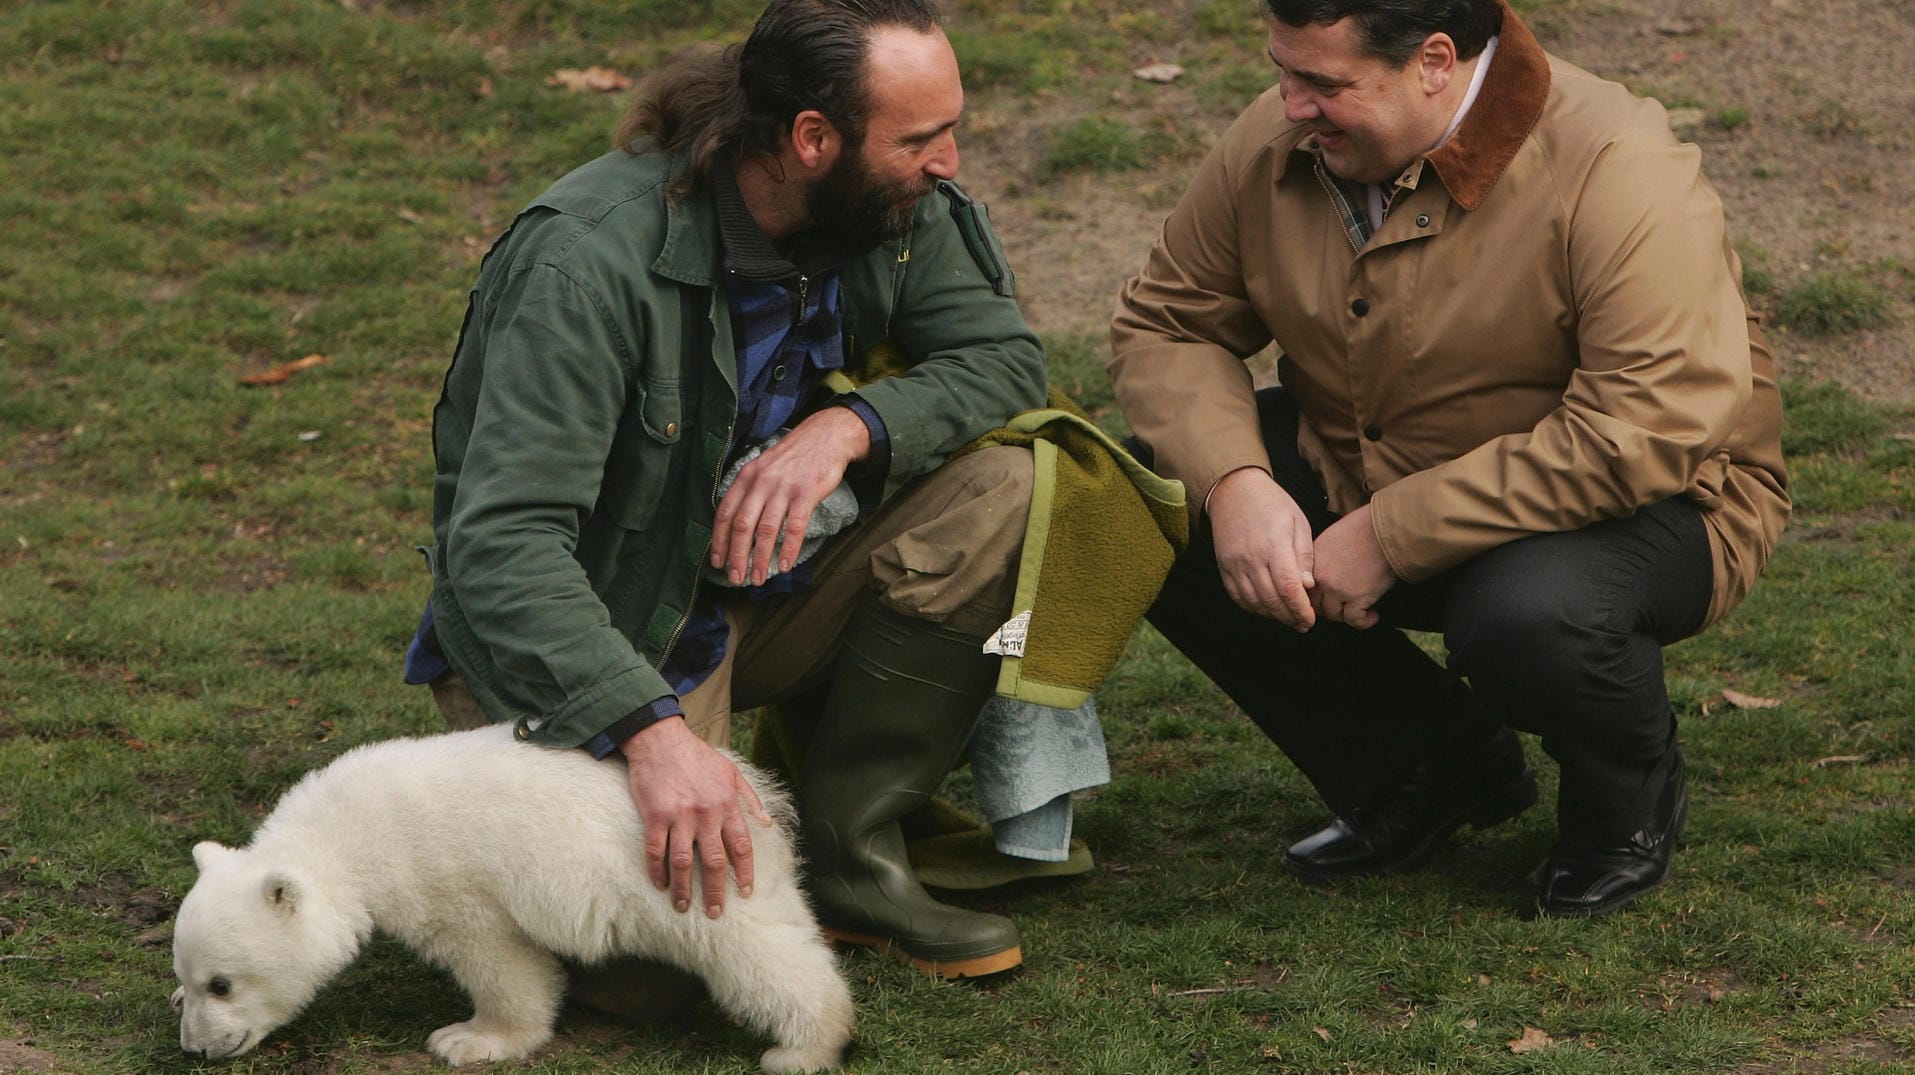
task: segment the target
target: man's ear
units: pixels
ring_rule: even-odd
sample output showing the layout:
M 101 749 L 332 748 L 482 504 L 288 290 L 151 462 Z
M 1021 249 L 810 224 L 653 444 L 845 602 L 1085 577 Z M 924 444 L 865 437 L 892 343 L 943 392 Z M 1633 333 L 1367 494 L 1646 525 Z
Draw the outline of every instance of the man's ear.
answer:
M 1434 95 L 1444 91 L 1456 73 L 1459 60 L 1455 43 L 1449 35 L 1439 31 L 1426 38 L 1412 61 L 1418 64 L 1422 88 L 1427 94 Z
M 843 137 L 835 126 L 823 113 L 816 110 L 803 110 L 793 118 L 790 134 L 792 152 L 800 166 L 807 172 L 821 173 L 830 168 L 843 148 Z

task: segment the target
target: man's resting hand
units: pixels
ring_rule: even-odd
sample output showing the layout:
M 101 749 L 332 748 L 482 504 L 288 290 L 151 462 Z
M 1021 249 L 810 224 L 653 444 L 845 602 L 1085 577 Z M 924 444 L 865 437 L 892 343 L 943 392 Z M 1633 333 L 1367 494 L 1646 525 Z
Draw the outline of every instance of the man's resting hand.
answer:
M 647 868 L 655 888 L 671 891 L 674 907 L 683 913 L 691 906 L 693 872 L 701 872 L 706 915 L 715 918 L 722 914 L 727 869 L 735 872 L 740 897 L 750 897 L 753 883 L 752 847 L 743 809 L 768 826 L 771 821 L 757 795 L 735 764 L 695 735 L 681 719 L 673 717 L 659 722 L 628 738 L 619 746 L 627 761 L 628 787 L 645 828 Z
M 1290 495 L 1265 471 L 1250 466 L 1226 474 L 1212 489 L 1206 505 L 1222 581 L 1230 597 L 1245 610 L 1275 619 L 1299 631 L 1307 630 L 1316 622 L 1310 592 L 1316 583 L 1313 571 L 1315 554 L 1309 522 Z

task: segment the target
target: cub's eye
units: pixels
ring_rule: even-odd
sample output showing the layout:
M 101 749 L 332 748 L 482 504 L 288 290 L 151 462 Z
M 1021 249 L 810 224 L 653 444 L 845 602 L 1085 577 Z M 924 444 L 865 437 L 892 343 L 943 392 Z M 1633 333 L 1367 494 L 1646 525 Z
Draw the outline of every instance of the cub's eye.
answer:
M 222 977 L 215 977 L 209 982 L 208 989 L 214 996 L 225 997 L 230 993 L 230 984 L 228 980 Z

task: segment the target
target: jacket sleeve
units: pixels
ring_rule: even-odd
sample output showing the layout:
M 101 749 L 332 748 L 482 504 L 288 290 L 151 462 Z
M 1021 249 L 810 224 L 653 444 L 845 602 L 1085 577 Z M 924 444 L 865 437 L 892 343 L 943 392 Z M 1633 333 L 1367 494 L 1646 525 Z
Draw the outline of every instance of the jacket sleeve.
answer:
M 1565 202 L 1567 244 L 1563 253 L 1576 327 L 1576 363 L 1558 407 L 1528 431 L 1495 438 L 1459 457 L 1380 488 L 1373 498 L 1373 526 L 1385 555 L 1398 575 L 1416 582 L 1524 534 L 1570 531 L 1688 491 L 1706 509 L 1729 464 L 1724 446 L 1749 401 L 1753 379 L 1744 301 L 1725 257 L 1723 209 L 1700 173 L 1698 151 L 1666 137 L 1611 143 L 1596 155 L 1579 188 Z
M 1111 329 L 1112 356 L 1108 369 L 1118 403 L 1133 431 L 1154 452 L 1154 470 L 1186 484 L 1193 521 L 1199 515 L 1211 489 L 1226 473 L 1248 466 L 1269 470 L 1268 454 L 1262 443 L 1252 380 L 1244 361 L 1271 341 L 1270 333 L 1246 298 L 1237 206 L 1241 182 L 1232 163 L 1233 148 L 1252 120 L 1249 114 L 1211 150 L 1168 219 L 1141 273 L 1127 282 L 1120 292 Z
M 857 391 L 883 422 L 890 440 L 891 461 L 885 492 L 936 468 L 949 454 L 1022 411 L 1045 404 L 1047 384 L 1043 349 L 1008 292 L 1000 294 L 966 243 L 952 214 L 953 204 L 941 190 L 921 200 L 909 243 L 909 256 L 889 324 L 888 337 L 903 350 L 911 366 L 906 372 L 864 385 Z M 979 212 L 980 239 L 994 251 L 1002 249 Z
M 482 375 L 451 508 L 441 537 L 442 587 L 455 599 L 478 642 L 488 650 L 498 675 L 486 688 L 533 718 L 534 727 L 565 727 L 579 742 L 671 689 L 617 629 L 574 555 L 582 522 L 597 504 L 605 461 L 626 404 L 633 344 L 610 324 L 592 293 L 553 265 L 535 263 L 508 276 L 492 304 L 483 331 Z

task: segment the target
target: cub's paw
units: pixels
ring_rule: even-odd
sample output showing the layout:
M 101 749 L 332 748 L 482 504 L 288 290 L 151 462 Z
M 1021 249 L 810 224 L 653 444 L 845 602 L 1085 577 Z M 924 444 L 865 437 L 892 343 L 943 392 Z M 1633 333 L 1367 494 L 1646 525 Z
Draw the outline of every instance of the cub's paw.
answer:
M 817 1072 L 838 1069 L 843 1048 L 839 1046 L 803 1048 L 783 1046 L 772 1048 L 763 1053 L 760 1061 L 762 1070 L 773 1074 Z
M 426 1041 L 427 1050 L 453 1066 L 485 1061 L 522 1059 L 546 1042 L 550 1033 L 517 1031 L 494 1024 L 487 1024 L 475 1019 L 442 1027 L 431 1034 Z

